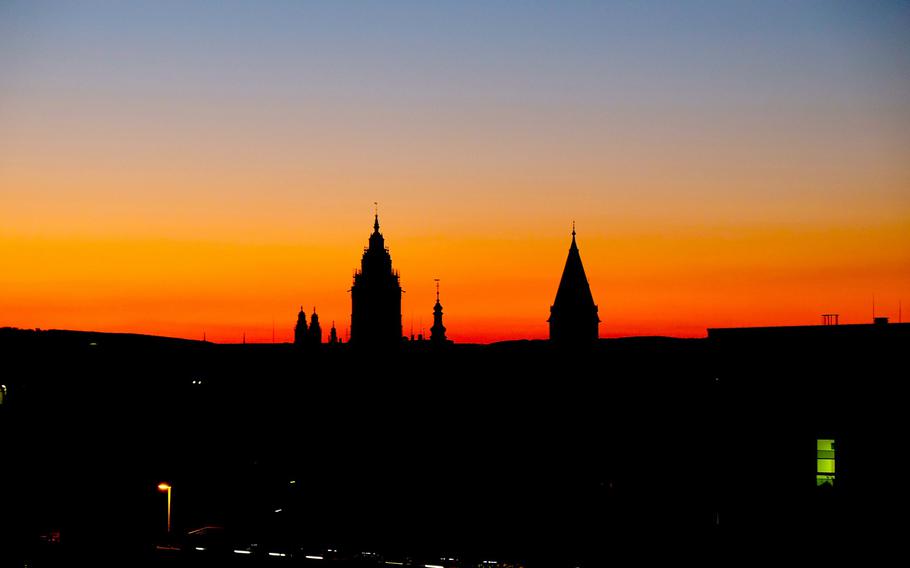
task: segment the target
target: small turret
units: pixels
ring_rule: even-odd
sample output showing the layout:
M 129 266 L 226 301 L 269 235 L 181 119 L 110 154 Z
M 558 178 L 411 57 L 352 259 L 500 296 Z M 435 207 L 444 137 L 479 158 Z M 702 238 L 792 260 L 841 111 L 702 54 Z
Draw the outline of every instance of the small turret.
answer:
M 294 344 L 299 346 L 303 345 L 307 342 L 308 334 L 308 328 L 305 314 L 301 305 L 298 315 L 294 333 Z
M 321 329 L 317 315 L 314 306 L 310 321 L 309 332 L 309 339 L 310 343 L 315 344 L 321 344 L 322 340 Z

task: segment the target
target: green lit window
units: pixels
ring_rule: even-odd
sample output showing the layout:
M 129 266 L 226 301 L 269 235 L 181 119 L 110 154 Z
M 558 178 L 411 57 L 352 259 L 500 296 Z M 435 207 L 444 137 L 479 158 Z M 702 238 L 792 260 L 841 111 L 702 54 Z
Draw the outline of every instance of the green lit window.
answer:
M 835 476 L 835 440 L 831 439 L 817 439 L 817 476 L 816 478 L 817 486 L 821 486 L 827 484 L 833 487 Z

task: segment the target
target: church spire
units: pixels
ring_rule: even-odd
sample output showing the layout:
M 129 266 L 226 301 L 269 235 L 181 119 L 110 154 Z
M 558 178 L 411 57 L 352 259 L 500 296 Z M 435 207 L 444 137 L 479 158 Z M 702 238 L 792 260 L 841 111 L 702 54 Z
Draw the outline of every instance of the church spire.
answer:
M 573 220 L 572 240 L 554 303 L 551 307 L 549 320 L 551 340 L 565 344 L 581 344 L 593 342 L 598 338 L 598 330 L 599 324 L 598 309 L 594 301 L 577 246 L 575 225 Z
M 433 309 L 434 315 L 434 323 L 431 329 L 431 341 L 436 344 L 443 344 L 449 342 L 445 335 L 446 329 L 443 324 L 442 318 L 443 316 L 443 309 L 440 302 L 439 295 L 439 279 L 436 277 L 436 302 Z
M 385 248 L 384 238 L 379 229 L 380 227 L 378 217 L 378 203 L 374 201 L 374 219 L 373 232 L 369 238 L 369 249 L 375 250 L 375 254 L 381 256 Z

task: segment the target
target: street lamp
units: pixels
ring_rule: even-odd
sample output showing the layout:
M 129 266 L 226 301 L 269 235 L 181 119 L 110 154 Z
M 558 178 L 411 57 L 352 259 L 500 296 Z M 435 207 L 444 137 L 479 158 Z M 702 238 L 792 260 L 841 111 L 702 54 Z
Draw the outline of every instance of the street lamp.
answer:
M 167 532 L 170 533 L 171 531 L 171 492 L 172 488 L 170 484 L 163 482 L 158 485 L 158 491 L 167 492 Z

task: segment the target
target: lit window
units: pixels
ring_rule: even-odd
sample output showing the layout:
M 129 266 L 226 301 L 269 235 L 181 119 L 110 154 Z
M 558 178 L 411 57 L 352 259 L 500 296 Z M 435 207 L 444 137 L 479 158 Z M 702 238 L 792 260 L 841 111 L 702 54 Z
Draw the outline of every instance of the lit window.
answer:
M 833 487 L 835 476 L 835 440 L 829 439 L 817 439 L 817 486 L 821 486 L 827 484 Z

